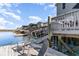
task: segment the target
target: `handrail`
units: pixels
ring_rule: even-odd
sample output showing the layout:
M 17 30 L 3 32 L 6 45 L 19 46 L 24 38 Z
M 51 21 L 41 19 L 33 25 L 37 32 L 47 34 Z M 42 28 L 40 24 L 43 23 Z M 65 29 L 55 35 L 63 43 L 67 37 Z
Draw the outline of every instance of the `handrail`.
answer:
M 53 17 L 52 16 L 53 19 L 58 17 L 66 15 L 70 13 L 73 13 L 79 11 L 79 10 L 73 10 L 75 11 L 70 11 L 66 13 Z
M 65 34 L 70 34 L 68 33 L 72 34 L 76 34 L 79 35 L 78 31 L 79 33 L 79 10 L 74 10 L 76 11 L 71 11 L 66 13 L 66 14 L 59 15 L 55 17 L 51 17 L 50 15 L 51 19 L 51 29 L 52 33 L 56 33 Z

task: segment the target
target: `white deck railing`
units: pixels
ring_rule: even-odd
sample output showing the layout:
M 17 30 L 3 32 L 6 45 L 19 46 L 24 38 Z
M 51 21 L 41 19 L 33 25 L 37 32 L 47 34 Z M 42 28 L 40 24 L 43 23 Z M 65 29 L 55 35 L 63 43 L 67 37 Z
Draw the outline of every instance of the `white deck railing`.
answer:
M 60 15 L 56 17 L 51 17 L 51 29 L 53 33 L 58 33 L 71 34 L 79 34 L 79 10 L 76 10 L 76 11 L 65 13 L 67 14 Z

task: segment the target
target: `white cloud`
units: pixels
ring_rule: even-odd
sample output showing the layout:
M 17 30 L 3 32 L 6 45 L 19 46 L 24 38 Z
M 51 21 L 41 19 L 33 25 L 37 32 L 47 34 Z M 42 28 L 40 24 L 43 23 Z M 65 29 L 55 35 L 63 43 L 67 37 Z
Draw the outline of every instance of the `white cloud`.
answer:
M 13 4 L 5 3 L 0 3 L 0 7 L 5 7 L 3 6 L 7 7 L 11 7 L 12 5 Z
M 15 14 L 16 13 L 8 12 L 4 12 L 4 14 L 9 15 L 11 17 L 15 18 L 16 20 L 20 20 L 22 18 L 20 16 Z
M 6 29 L 6 26 L 0 26 L 0 29 Z
M 21 14 L 21 11 L 17 9 L 17 13 Z
M 0 3 L 1 8 L 2 7 L 6 6 L 4 7 L 9 7 L 9 8 L 13 6 L 16 7 L 18 7 L 19 2 L 18 4 L 14 3 Z
M 42 19 L 38 16 L 30 16 L 27 18 L 34 20 L 40 20 Z
M 53 4 L 49 4 L 48 7 L 55 7 L 55 3 L 51 3 Z
M 16 7 L 18 7 L 20 3 L 13 3 L 12 5 Z
M 16 20 L 20 20 L 21 18 L 19 14 L 22 12 L 18 9 L 17 10 L 15 13 L 14 10 L 13 10 L 9 7 L 13 7 L 11 6 L 13 5 L 17 6 L 17 4 L 15 4 L 3 3 L 4 4 L 0 4 L 0 8 L 1 6 L 0 10 L 0 14 L 4 16 L 4 17 L 9 16 L 7 17 L 11 17 Z M 8 7 L 6 8 L 2 6 L 4 6 Z M 16 14 L 17 11 L 18 14 Z
M 42 18 L 38 16 L 29 16 L 28 19 L 29 19 L 29 23 L 33 23 L 42 22 L 46 22 L 47 20 Z
M 5 20 L 4 18 L 0 18 L 0 28 L 6 28 L 6 24 L 14 25 L 13 24 L 15 23 Z
M 8 3 L 4 3 L 3 5 L 7 7 L 12 7 L 12 4 Z
M 45 3 L 39 3 L 39 5 L 45 5 Z
M 44 22 L 47 22 L 48 20 L 49 19 L 45 19 Z
M 47 10 L 48 7 L 46 6 L 45 5 L 44 10 Z
M 44 6 L 44 10 L 46 10 L 50 8 L 55 8 L 56 3 L 36 3 L 37 5 Z
M 55 8 L 55 3 L 50 4 L 52 3 L 48 4 L 44 7 L 44 10 L 46 10 L 50 8 Z
M 8 21 L 3 18 L 0 18 L 0 25 L 6 25 L 6 23 L 11 24 L 13 24 L 13 22 Z
M 41 6 L 43 6 L 47 3 L 34 3 Z
M 20 20 L 21 19 L 20 13 L 21 14 L 21 11 L 19 9 L 16 8 L 18 7 L 18 4 L 15 3 L 0 3 L 0 28 L 11 28 L 15 26 L 18 26 L 16 25 L 16 20 Z M 12 7 L 15 7 L 15 10 L 12 9 Z M 15 21 L 15 23 L 13 23 Z M 15 11 L 16 10 L 16 11 Z M 11 19 L 11 20 L 10 19 Z M 12 25 L 12 26 L 11 26 Z
M 22 27 L 22 25 L 17 25 L 13 28 L 16 29 Z
M 30 16 L 28 17 L 31 24 L 32 23 L 36 23 L 42 20 L 43 19 L 38 16 Z

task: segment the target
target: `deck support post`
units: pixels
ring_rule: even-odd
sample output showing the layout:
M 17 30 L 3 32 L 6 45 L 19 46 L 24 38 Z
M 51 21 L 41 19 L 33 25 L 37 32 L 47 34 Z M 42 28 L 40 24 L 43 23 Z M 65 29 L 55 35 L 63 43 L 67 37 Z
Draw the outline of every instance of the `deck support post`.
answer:
M 55 36 L 53 36 L 53 43 L 52 45 L 55 49 Z
M 48 42 L 49 46 L 50 48 L 51 46 L 51 38 L 52 34 L 51 29 L 51 18 L 52 17 L 48 16 L 48 40 L 49 44 Z
M 68 47 L 66 43 L 65 44 L 61 37 L 59 34 L 58 39 L 62 44 L 63 46 L 64 44 L 64 46 L 70 53 L 74 54 L 74 53 L 70 47 Z
M 58 38 L 58 49 L 60 51 L 62 51 L 62 46 L 60 41 L 59 40 L 61 38 Z

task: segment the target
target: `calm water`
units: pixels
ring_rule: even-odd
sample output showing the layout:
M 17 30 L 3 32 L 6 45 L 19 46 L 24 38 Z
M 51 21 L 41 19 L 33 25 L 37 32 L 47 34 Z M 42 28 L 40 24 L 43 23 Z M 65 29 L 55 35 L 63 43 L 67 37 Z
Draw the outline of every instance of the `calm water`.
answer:
M 32 42 L 36 41 L 38 39 L 30 38 L 30 41 L 29 38 L 27 36 L 21 37 L 23 36 L 19 37 L 17 37 L 13 34 L 15 33 L 7 32 L 0 32 L 0 46 L 10 45 L 14 44 L 21 43 L 24 41 L 25 43 Z
M 14 33 L 8 32 L 0 32 L 0 46 L 8 45 L 20 43 L 24 40 L 21 40 L 24 38 L 21 37 L 16 37 L 15 38 Z
M 30 40 L 26 37 L 17 37 L 13 34 L 15 33 L 7 32 L 0 32 L 0 46 L 12 45 L 13 44 L 21 43 L 25 40 L 27 44 L 29 41 L 32 41 L 32 42 L 37 40 L 38 39 L 33 39 L 33 38 Z M 79 50 L 78 50 L 76 51 L 75 52 L 75 53 L 78 57 L 79 55 Z M 67 54 L 67 53 L 66 52 L 66 54 Z M 69 56 L 69 53 L 68 54 Z M 71 55 L 71 54 L 70 53 L 70 55 Z

